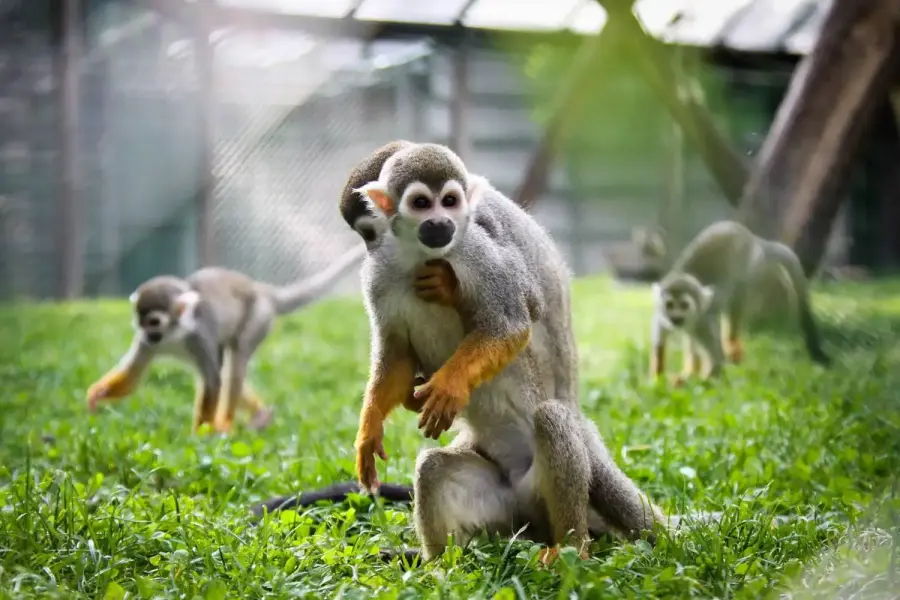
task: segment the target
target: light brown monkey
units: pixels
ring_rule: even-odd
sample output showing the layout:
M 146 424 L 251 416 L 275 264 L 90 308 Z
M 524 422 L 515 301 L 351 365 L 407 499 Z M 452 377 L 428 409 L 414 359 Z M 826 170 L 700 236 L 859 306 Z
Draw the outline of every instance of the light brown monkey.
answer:
M 131 296 L 135 333 L 129 350 L 116 367 L 90 386 L 87 394 L 89 406 L 94 411 L 100 401 L 123 398 L 132 392 L 153 360 L 160 356 L 174 357 L 192 366 L 198 374 L 193 431 L 208 422 L 216 432 L 231 431 L 237 407 L 243 406 L 251 415 L 251 425 L 256 428 L 266 427 L 273 416 L 272 410 L 265 405 L 245 381 L 249 361 L 269 332 L 276 317 L 295 311 L 313 301 L 345 272 L 359 262 L 365 253 L 365 247 L 360 245 L 320 273 L 306 280 L 282 287 L 259 282 L 237 271 L 216 267 L 203 268 L 185 278 L 159 276 L 142 283 Z

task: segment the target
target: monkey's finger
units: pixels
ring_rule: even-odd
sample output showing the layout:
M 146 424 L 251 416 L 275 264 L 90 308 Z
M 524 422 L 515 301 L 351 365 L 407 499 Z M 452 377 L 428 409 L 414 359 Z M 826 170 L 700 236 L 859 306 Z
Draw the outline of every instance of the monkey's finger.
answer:
M 376 442 L 374 451 L 383 461 L 387 461 L 388 456 L 383 446 L 383 442 L 379 440 Z

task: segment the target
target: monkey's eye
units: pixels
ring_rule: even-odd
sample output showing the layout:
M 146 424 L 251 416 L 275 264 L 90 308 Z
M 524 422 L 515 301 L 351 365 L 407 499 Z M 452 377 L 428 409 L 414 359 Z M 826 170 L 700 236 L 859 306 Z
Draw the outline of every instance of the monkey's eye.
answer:
M 665 301 L 665 308 L 668 312 L 669 311 L 673 310 L 675 307 L 675 302 L 670 299 Z
M 451 208 L 457 205 L 458 201 L 457 197 L 452 194 L 448 194 L 443 197 L 441 201 L 442 206 L 447 208 Z
M 421 210 L 425 210 L 430 208 L 431 202 L 429 198 L 425 196 L 417 196 L 412 200 L 411 205 L 416 209 Z

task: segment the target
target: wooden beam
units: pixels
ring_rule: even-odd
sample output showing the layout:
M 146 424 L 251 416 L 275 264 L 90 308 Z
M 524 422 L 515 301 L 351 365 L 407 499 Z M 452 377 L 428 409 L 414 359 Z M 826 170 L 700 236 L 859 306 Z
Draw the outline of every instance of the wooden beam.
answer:
M 210 41 L 209 30 L 199 25 L 194 34 L 194 53 L 198 84 L 198 118 L 200 146 L 200 154 L 198 164 L 198 187 L 195 199 L 197 222 L 197 260 L 200 267 L 215 264 L 215 238 L 213 225 L 215 197 L 214 153 L 215 145 L 214 116 L 216 108 L 214 86 L 214 47 Z
M 455 47 L 452 52 L 452 93 L 450 111 L 450 126 L 451 148 L 464 162 L 469 158 L 470 150 L 470 140 L 469 119 L 470 115 L 469 80 L 469 59 L 467 45 L 463 42 Z
M 554 101 L 550 116 L 542 131 L 541 136 L 528 162 L 524 179 L 513 195 L 517 203 L 527 209 L 535 204 L 538 198 L 546 189 L 552 164 L 560 143 L 573 118 L 584 104 L 584 94 L 580 93 L 582 82 L 588 77 L 596 74 L 596 68 L 601 57 L 605 30 L 597 35 L 586 39 L 579 49 Z
M 710 112 L 704 105 L 700 95 L 699 84 L 691 79 L 678 79 L 667 55 L 668 50 L 663 44 L 646 33 L 631 9 L 630 3 L 623 0 L 596 0 L 607 11 L 609 21 L 606 27 L 615 26 L 619 31 L 625 47 L 638 59 L 637 63 L 641 74 L 682 130 L 687 142 L 691 144 L 703 160 L 717 184 L 729 202 L 736 207 L 739 203 L 749 167 L 727 138 L 716 125 Z
M 56 67 L 60 116 L 59 142 L 60 146 L 60 185 L 56 218 L 58 226 L 57 249 L 58 266 L 57 297 L 61 299 L 72 299 L 82 295 L 84 283 L 84 249 L 86 220 L 81 195 L 81 176 L 79 156 L 79 115 L 80 109 L 79 62 L 82 50 L 81 0 L 57 0 L 53 11 L 58 20 L 58 41 Z
M 900 11 L 900 0 L 863 1 L 853 0 L 835 0 L 823 24 L 820 35 L 812 51 L 799 65 L 758 156 L 758 162 L 748 183 L 741 209 L 743 219 L 760 235 L 779 238 L 794 247 L 809 274 L 814 271 L 823 255 L 832 226 L 839 209 L 866 130 L 879 103 L 886 97 L 894 69 L 893 55 Z

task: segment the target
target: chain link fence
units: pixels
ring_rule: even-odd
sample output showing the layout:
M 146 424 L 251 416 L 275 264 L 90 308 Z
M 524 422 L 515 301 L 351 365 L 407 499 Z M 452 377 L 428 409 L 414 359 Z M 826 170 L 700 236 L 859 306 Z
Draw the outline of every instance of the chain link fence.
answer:
M 452 51 L 425 41 L 381 42 L 312 39 L 300 32 L 224 27 L 210 35 L 214 56 L 212 114 L 204 107 L 195 45 L 190 31 L 139 3 L 93 0 L 84 2 L 86 15 L 78 64 L 78 217 L 84 228 L 84 275 L 81 287 L 85 296 L 125 296 L 143 280 L 161 273 L 185 274 L 199 266 L 199 192 L 205 184 L 204 144 L 211 148 L 213 193 L 210 232 L 215 262 L 276 284 L 318 272 L 359 240 L 338 215 L 337 198 L 349 170 L 375 147 L 396 138 L 449 143 L 452 138 Z M 673 124 L 639 78 L 627 75 L 607 86 L 618 104 L 596 109 L 607 116 L 594 140 L 578 140 L 558 160 L 535 214 L 557 240 L 577 274 L 595 273 L 618 261 L 633 261 L 632 230 L 656 224 L 673 210 L 682 214 L 683 235 L 691 235 L 712 220 L 733 215 L 701 163 L 673 132 Z M 55 297 L 61 268 L 61 216 L 60 32 L 50 0 L 0 0 L 0 300 Z M 535 118 L 535 96 L 526 79 L 528 53 L 471 51 L 468 163 L 509 195 L 518 187 L 540 134 Z M 737 92 L 734 111 L 759 110 L 760 92 Z M 762 141 L 771 115 L 766 113 L 739 135 Z M 833 258 L 846 260 L 846 224 L 835 232 Z M 345 292 L 357 288 L 357 278 L 352 272 L 337 287 Z M 204 117 L 211 125 L 210 141 L 203 138 Z M 634 130 L 650 131 L 637 144 Z

